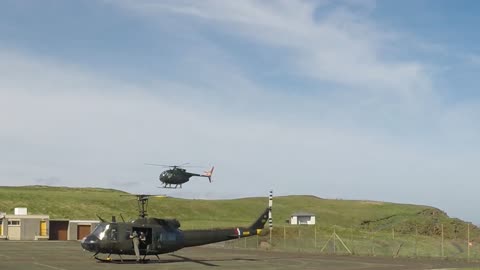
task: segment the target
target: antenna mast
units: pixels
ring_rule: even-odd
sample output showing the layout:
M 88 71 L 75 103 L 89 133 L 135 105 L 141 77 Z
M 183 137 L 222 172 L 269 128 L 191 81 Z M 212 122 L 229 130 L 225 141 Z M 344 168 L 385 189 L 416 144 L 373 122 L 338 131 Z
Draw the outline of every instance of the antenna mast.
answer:
M 270 245 L 272 242 L 272 232 L 273 226 L 272 213 L 273 195 L 273 190 L 270 190 L 269 195 L 269 210 L 268 215 L 269 231 Z

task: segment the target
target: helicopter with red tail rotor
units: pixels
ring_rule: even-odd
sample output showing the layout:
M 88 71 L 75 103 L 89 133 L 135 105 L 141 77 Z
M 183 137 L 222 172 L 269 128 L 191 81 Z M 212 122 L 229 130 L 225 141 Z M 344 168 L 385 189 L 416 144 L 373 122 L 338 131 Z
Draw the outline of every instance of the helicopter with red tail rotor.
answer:
M 159 175 L 159 179 L 162 184 L 161 188 L 170 188 L 174 189 L 178 188 L 182 188 L 182 184 L 183 184 L 189 181 L 191 177 L 203 177 L 208 178 L 209 182 L 212 183 L 212 177 L 214 169 L 214 166 L 213 166 L 202 174 L 189 172 L 184 168 L 189 167 L 194 167 L 192 166 L 188 166 L 189 163 L 178 165 L 165 165 L 159 164 L 145 163 L 145 165 L 165 167 L 165 168 L 170 168 L 164 171 Z

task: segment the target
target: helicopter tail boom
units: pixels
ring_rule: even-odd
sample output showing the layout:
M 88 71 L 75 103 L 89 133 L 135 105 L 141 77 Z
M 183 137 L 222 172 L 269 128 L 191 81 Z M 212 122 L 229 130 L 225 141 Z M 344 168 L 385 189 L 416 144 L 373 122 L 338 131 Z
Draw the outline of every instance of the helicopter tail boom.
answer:
M 184 235 L 184 247 L 189 247 L 202 245 L 224 241 L 257 235 L 261 233 L 268 219 L 268 214 L 271 208 L 266 208 L 258 218 L 251 226 L 247 227 L 242 227 L 221 229 L 199 230 L 187 230 L 183 231 Z

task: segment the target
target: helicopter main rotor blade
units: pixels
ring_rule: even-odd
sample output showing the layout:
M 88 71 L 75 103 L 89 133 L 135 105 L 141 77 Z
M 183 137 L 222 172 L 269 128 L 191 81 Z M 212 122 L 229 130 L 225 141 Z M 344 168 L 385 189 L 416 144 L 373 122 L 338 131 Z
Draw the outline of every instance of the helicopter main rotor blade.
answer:
M 178 165 L 166 165 L 162 164 L 148 163 L 144 163 L 144 165 L 155 166 L 163 167 L 168 168 L 203 168 L 207 166 L 190 165 L 189 164 L 191 163 L 185 163 Z
M 119 196 L 127 196 L 131 197 L 130 196 L 143 198 L 148 197 L 165 198 L 166 198 L 170 197 L 164 194 L 122 194 Z
M 144 165 L 156 166 L 167 167 L 172 167 L 174 166 L 168 165 L 157 164 L 149 163 L 144 163 Z

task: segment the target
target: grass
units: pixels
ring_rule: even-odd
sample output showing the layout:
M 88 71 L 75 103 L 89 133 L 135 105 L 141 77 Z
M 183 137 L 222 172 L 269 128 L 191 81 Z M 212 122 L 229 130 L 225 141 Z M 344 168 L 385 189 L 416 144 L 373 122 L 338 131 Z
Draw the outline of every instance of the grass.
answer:
M 451 218 L 441 210 L 428 206 L 366 201 L 322 199 L 314 196 L 285 196 L 274 198 L 273 212 L 274 226 L 272 237 L 273 248 L 280 249 L 318 252 L 323 248 L 324 253 L 334 253 L 333 242 L 330 238 L 334 230 L 346 245 L 354 254 L 376 256 L 422 257 L 442 257 L 441 229 L 443 224 L 444 239 L 443 244 L 443 258 L 464 259 L 468 258 L 467 223 L 458 219 Z M 108 189 L 34 186 L 0 187 L 0 212 L 13 213 L 14 207 L 27 207 L 29 214 L 49 214 L 51 219 L 98 219 L 97 214 L 107 220 L 114 214 L 120 221 L 120 213 L 128 220 L 138 217 L 136 198 L 123 191 Z M 148 210 L 150 217 L 176 218 L 180 221 L 183 229 L 248 226 L 268 204 L 268 197 L 224 200 L 196 200 L 173 198 L 153 198 L 149 202 Z M 292 213 L 301 211 L 316 214 L 317 225 L 313 226 L 296 226 L 285 223 Z M 470 238 L 473 244 L 470 249 L 470 259 L 480 260 L 480 232 L 476 226 L 470 225 Z M 231 241 L 230 245 L 239 247 L 256 248 L 260 243 L 269 241 L 269 234 L 256 238 L 242 239 Z M 338 255 L 347 253 L 339 241 L 335 242 L 335 250 Z
M 414 234 L 416 230 L 419 235 L 432 236 L 438 237 L 441 233 L 439 228 L 443 223 L 445 237 L 453 239 L 466 235 L 467 224 L 461 220 L 449 218 L 442 210 L 427 206 L 381 202 L 346 200 L 335 200 L 323 199 L 313 196 L 287 196 L 274 198 L 273 216 L 276 226 L 283 226 L 292 213 L 300 211 L 310 212 L 316 215 L 317 226 L 318 230 L 330 230 L 334 224 L 340 229 L 372 232 L 390 231 L 393 226 L 398 234 Z M 0 187 L 0 212 L 13 213 L 14 207 L 27 207 L 30 214 L 49 214 L 51 219 L 98 219 L 97 214 L 107 220 L 113 215 L 119 217 L 121 213 L 126 219 L 136 218 L 138 214 L 136 198 L 122 191 L 110 189 L 57 187 L 43 186 L 25 186 L 23 187 Z M 260 198 L 248 198 L 225 200 L 196 200 L 173 198 L 151 198 L 149 202 L 149 215 L 154 217 L 177 218 L 181 223 L 183 229 L 236 226 L 249 225 L 268 204 L 268 196 Z M 471 236 L 473 240 L 480 235 L 476 227 L 471 225 Z

